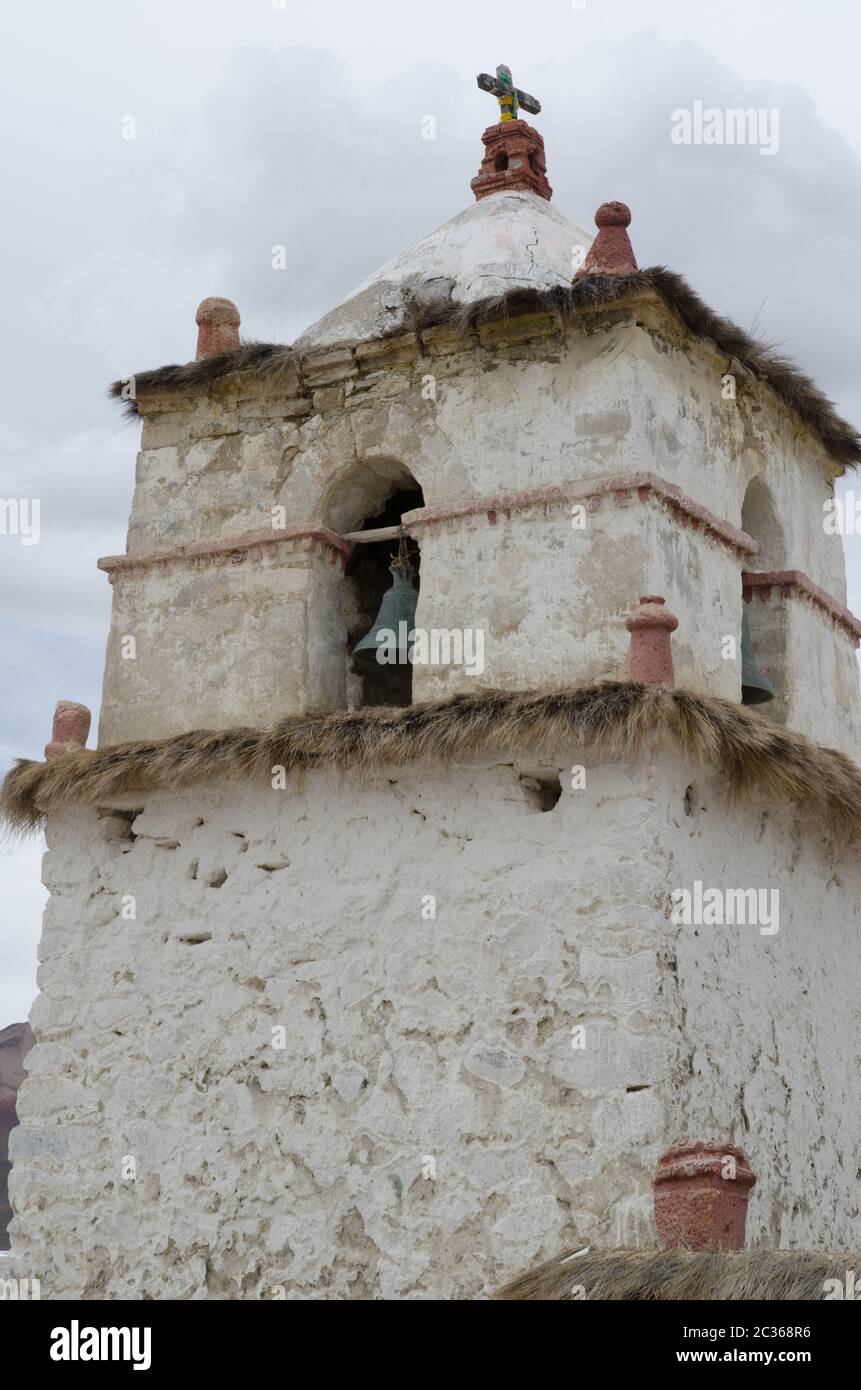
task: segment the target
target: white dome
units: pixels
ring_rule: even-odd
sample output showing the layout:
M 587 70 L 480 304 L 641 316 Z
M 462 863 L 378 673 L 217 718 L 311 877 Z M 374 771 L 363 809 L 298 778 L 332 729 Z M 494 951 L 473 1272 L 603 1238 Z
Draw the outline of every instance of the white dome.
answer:
M 379 269 L 301 336 L 296 345 L 302 349 L 321 348 L 347 341 L 366 341 L 409 329 L 416 309 L 431 310 L 436 306 L 463 304 L 523 288 L 543 289 L 570 284 L 578 263 L 574 258 L 579 247 L 586 253 L 593 238 L 543 198 L 529 191 L 510 191 L 485 196 L 429 236 Z

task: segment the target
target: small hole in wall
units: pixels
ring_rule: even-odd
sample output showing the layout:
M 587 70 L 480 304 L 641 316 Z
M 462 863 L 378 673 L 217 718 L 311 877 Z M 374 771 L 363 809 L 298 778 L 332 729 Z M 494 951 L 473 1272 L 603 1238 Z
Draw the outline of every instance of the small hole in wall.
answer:
M 686 789 L 684 795 L 684 811 L 687 816 L 693 815 L 693 809 L 695 790 L 693 784 L 689 784 Z
M 221 868 L 210 873 L 206 880 L 207 887 L 215 888 L 220 888 L 227 881 L 228 875 L 225 869 Z
M 558 773 L 550 773 L 534 776 L 521 776 L 519 780 L 528 798 L 538 811 L 545 812 L 553 810 L 561 797 L 561 781 Z
M 137 816 L 143 813 L 144 808 L 126 809 L 107 807 L 97 807 L 97 814 L 99 818 L 113 818 L 127 823 L 127 830 L 122 837 L 134 842 L 137 838 L 132 829 L 133 823 Z

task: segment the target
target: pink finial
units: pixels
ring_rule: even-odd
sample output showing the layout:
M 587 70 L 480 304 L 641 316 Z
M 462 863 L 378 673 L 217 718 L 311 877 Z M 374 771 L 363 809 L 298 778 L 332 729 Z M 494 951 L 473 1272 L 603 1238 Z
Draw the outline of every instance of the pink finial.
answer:
M 673 687 L 674 675 L 671 646 L 671 634 L 678 626 L 678 619 L 664 607 L 665 601 L 663 597 L 648 595 L 640 598 L 639 605 L 628 618 L 625 625 L 632 636 L 625 666 L 625 675 L 628 680 Z
M 636 272 L 638 267 L 627 230 L 631 220 L 631 210 L 623 203 L 614 201 L 601 204 L 595 213 L 595 223 L 599 230 L 582 267 L 575 273 L 574 280 L 589 275 L 624 275 Z
M 85 747 L 91 724 L 91 713 L 87 707 L 78 703 L 67 701 L 61 701 L 57 703 L 53 719 L 52 740 L 45 746 L 45 758 L 54 758 L 68 752 L 80 751 Z
M 237 349 L 240 345 L 239 334 L 240 316 L 236 305 L 228 299 L 217 297 L 211 297 L 203 300 L 196 313 L 196 322 L 198 326 L 198 336 L 196 356 L 197 360 Z
M 743 1250 L 746 1238 L 746 1219 L 750 1192 L 757 1179 L 742 1150 L 736 1146 L 694 1142 L 674 1145 L 660 1157 L 653 1180 L 655 1222 L 660 1242 L 665 1249 L 681 1246 L 697 1251 Z

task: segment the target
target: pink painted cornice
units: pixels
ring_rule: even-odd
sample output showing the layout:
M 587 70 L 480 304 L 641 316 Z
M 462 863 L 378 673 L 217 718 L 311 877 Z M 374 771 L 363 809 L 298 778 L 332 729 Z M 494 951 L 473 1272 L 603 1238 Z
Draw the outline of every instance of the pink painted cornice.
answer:
M 646 501 L 653 499 L 666 506 L 681 524 L 706 534 L 745 557 L 756 555 L 758 547 L 753 538 L 690 497 L 677 486 L 648 471 L 638 471 L 566 484 L 469 499 L 456 503 L 419 509 L 405 514 L 403 520 L 405 526 L 411 533 L 419 529 L 474 517 L 485 516 L 490 524 L 496 524 L 501 515 L 510 520 L 514 514 L 539 509 L 546 511 L 582 502 L 590 512 L 598 510 L 608 496 L 616 506 L 626 506 L 632 501 Z
M 806 599 L 823 612 L 849 635 L 857 646 L 861 640 L 861 621 L 831 595 L 814 583 L 806 573 L 796 569 L 779 571 L 751 572 L 746 571 L 742 573 L 743 594 L 746 601 L 751 601 L 755 595 L 761 600 L 768 601 L 773 597 Z
M 230 563 L 241 564 L 252 550 L 268 550 L 286 543 L 297 544 L 309 552 L 318 547 L 329 554 L 330 563 L 345 563 L 352 552 L 352 545 L 326 527 L 310 523 L 290 527 L 268 529 L 213 541 L 184 544 L 157 552 L 103 557 L 97 561 L 98 568 L 107 573 L 111 583 L 119 576 L 137 576 L 154 567 L 169 568 L 178 563 L 201 565 Z

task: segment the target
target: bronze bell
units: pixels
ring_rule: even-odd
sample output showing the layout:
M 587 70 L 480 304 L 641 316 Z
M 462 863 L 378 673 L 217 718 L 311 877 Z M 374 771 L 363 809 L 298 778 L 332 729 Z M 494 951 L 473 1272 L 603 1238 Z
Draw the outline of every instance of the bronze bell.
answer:
M 399 556 L 390 566 L 394 581 L 383 597 L 377 617 L 367 634 L 359 642 L 352 652 L 352 666 L 355 673 L 368 675 L 386 670 L 386 665 L 379 660 L 383 648 L 387 649 L 388 660 L 392 660 L 391 643 L 387 633 L 394 633 L 397 642 L 394 665 L 409 667 L 410 635 L 413 631 L 418 595 L 408 562 L 404 556 Z
M 745 606 L 743 613 L 741 646 L 742 660 L 742 703 L 746 705 L 765 703 L 775 698 L 776 693 L 773 686 L 758 669 L 755 662 Z

